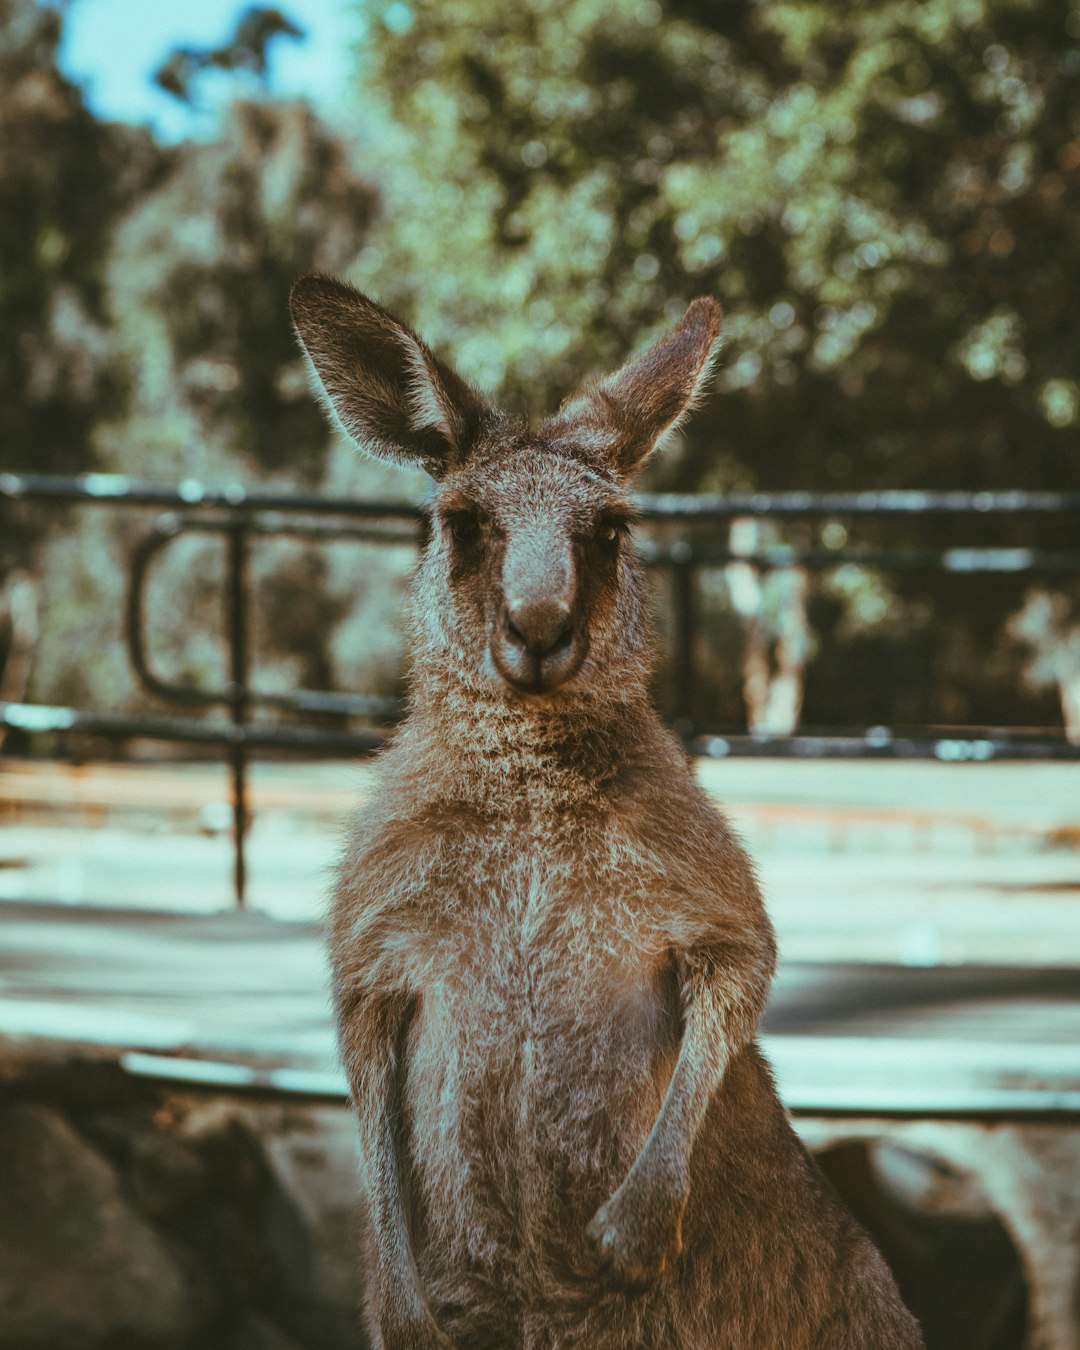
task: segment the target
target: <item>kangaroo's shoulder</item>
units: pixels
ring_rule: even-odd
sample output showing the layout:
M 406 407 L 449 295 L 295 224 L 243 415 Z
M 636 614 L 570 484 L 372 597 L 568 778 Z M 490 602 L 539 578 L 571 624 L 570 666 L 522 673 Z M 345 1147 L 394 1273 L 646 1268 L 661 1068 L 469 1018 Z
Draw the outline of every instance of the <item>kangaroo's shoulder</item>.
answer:
M 695 773 L 693 761 L 676 735 L 656 719 L 643 727 L 641 737 L 627 751 L 612 785 L 612 798 L 615 809 L 628 825 L 633 825 L 659 843 L 664 842 L 674 848 L 697 848 L 714 849 L 736 841 L 736 836 L 720 804 L 701 787 Z
M 618 830 L 633 840 L 671 892 L 734 903 L 737 907 L 756 912 L 761 902 L 753 865 L 738 835 L 719 803 L 698 784 L 691 759 L 680 741 L 657 721 L 648 731 L 637 751 L 628 755 L 613 789 L 615 808 L 613 819 Z

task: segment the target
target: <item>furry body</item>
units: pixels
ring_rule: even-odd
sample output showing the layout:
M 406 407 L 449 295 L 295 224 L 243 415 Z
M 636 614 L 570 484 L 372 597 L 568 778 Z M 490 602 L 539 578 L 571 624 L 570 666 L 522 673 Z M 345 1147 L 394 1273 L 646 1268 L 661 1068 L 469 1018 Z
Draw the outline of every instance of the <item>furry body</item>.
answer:
M 478 709 L 475 735 L 447 746 L 438 719 L 418 719 L 382 759 L 382 789 L 359 820 L 339 886 L 333 947 L 339 987 L 357 992 L 370 977 L 396 988 L 412 1011 L 403 1045 L 404 1152 L 408 1160 L 409 1226 L 420 1276 L 437 1323 L 462 1350 L 558 1347 L 765 1350 L 888 1350 L 922 1344 L 879 1254 L 829 1191 L 788 1124 L 758 1050 L 749 1042 L 734 1058 L 695 1143 L 681 1257 L 644 1292 L 603 1291 L 581 1237 L 591 1217 L 626 1176 L 655 1122 L 678 1052 L 681 1016 L 672 959 L 702 943 L 744 945 L 747 922 L 764 927 L 747 859 L 721 817 L 692 781 L 683 753 L 651 715 L 635 709 L 633 750 L 624 740 L 604 771 L 604 737 L 567 755 L 564 728 L 503 721 L 495 769 Z M 345 1060 L 367 1051 L 351 1034 L 348 995 L 340 999 Z
M 366 1208 L 366 1325 L 374 1347 L 393 1350 L 917 1350 L 922 1340 L 879 1253 L 829 1191 L 792 1132 L 753 1039 L 775 965 L 775 945 L 750 862 L 726 822 L 695 785 L 684 753 L 650 707 L 652 647 L 639 567 L 626 540 L 632 508 L 624 485 L 692 405 L 719 339 L 719 307 L 699 299 L 669 335 L 533 430 L 491 408 L 433 356 L 418 337 L 366 297 L 327 278 L 310 277 L 294 289 L 293 318 L 341 426 L 376 455 L 421 464 L 437 479 L 432 528 L 415 582 L 411 714 L 379 764 L 378 788 L 358 819 L 337 887 L 331 947 L 339 1039 L 357 1113 Z

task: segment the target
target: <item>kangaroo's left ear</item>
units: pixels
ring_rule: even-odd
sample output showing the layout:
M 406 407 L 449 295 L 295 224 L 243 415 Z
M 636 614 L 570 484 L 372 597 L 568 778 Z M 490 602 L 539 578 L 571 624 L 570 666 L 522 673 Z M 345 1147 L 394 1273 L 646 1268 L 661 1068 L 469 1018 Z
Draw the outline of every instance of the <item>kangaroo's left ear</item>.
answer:
M 705 389 L 721 340 L 722 318 L 719 304 L 709 297 L 694 299 L 678 325 L 639 356 L 630 360 L 612 374 L 572 396 L 546 425 L 545 431 L 561 440 L 572 440 L 579 433 L 586 453 L 600 457 L 622 482 L 633 477 L 652 453 L 679 428 Z
M 377 458 L 422 467 L 437 478 L 465 462 L 491 409 L 451 368 L 438 359 L 416 333 L 374 301 L 351 286 L 326 276 L 314 274 L 299 278 L 290 294 L 290 311 L 299 340 L 312 365 L 332 416 L 354 442 Z

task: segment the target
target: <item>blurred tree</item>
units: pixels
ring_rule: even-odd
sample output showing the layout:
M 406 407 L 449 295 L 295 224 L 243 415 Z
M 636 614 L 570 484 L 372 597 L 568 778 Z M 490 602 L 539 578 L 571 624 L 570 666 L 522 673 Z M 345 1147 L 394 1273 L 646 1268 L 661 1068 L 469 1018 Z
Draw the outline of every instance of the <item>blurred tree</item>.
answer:
M 109 270 L 111 311 L 133 386 L 126 416 L 104 429 L 100 439 L 107 464 L 130 469 L 131 446 L 139 446 L 142 472 L 173 480 L 182 472 L 220 478 L 225 474 L 257 477 L 278 471 L 310 483 L 320 476 L 329 435 L 309 391 L 305 369 L 288 322 L 287 297 L 292 279 L 310 269 L 341 271 L 365 241 L 376 206 L 374 189 L 353 170 L 341 141 L 303 101 L 236 100 L 228 108 L 219 134 L 209 142 L 189 141 L 180 146 L 171 172 L 157 190 L 147 195 L 117 232 Z
M 328 453 L 334 441 L 309 389 L 306 370 L 288 322 L 287 295 L 296 275 L 314 269 L 341 271 L 361 247 L 377 206 L 375 191 L 353 168 L 343 143 L 304 102 L 236 99 L 227 108 L 216 137 L 181 143 L 164 181 L 142 198 L 115 232 L 108 268 L 108 302 L 116 356 L 127 376 L 128 395 L 121 415 L 98 425 L 96 443 L 101 467 L 171 484 L 184 479 L 312 487 L 338 468 Z M 84 513 L 76 536 L 50 551 L 45 584 L 50 598 L 40 649 L 60 654 L 35 667 L 34 690 L 92 706 L 138 703 L 129 675 L 99 664 L 75 668 L 65 655 L 85 644 L 86 612 L 119 611 L 127 555 L 144 522 L 129 517 L 115 523 L 104 546 L 100 529 Z M 364 586 L 340 564 L 329 567 L 293 546 L 261 549 L 252 569 L 259 593 L 256 604 L 271 606 L 278 629 L 261 641 L 259 680 L 276 686 L 331 669 L 328 651 L 338 625 L 366 595 L 391 595 L 398 582 L 393 574 Z M 160 559 L 152 588 L 151 641 L 162 670 L 199 687 L 218 687 L 227 679 L 219 616 L 222 542 L 197 536 Z M 328 578 L 318 594 L 290 583 L 306 571 Z M 290 635 L 306 633 L 304 660 L 299 662 Z M 89 601 L 82 576 L 93 575 L 100 599 Z
M 332 437 L 310 394 L 305 370 L 288 322 L 287 293 L 295 275 L 316 268 L 340 272 L 363 245 L 377 206 L 375 190 L 353 168 L 346 145 L 305 102 L 237 97 L 225 108 L 216 135 L 172 148 L 122 217 L 105 220 L 95 265 L 94 315 L 109 388 L 94 387 L 87 407 L 83 457 L 70 465 L 85 468 L 92 448 L 95 468 L 174 483 L 186 478 L 313 485 L 328 476 L 344 490 L 372 490 L 375 473 L 357 488 L 353 454 L 330 456 Z M 138 705 L 117 630 L 130 547 L 144 520 L 79 512 L 48 549 L 42 567 L 41 636 L 29 683 L 34 697 L 97 706 Z M 225 679 L 216 608 L 221 549 L 200 537 L 162 560 L 154 584 L 155 649 L 165 669 L 204 687 Z M 289 586 L 285 573 L 304 569 L 294 550 L 259 558 L 252 571 L 283 626 L 264 643 L 262 676 L 281 683 L 274 666 L 294 660 L 288 634 L 306 622 L 308 669 L 328 670 L 324 646 L 335 640 L 335 627 L 362 597 L 375 595 L 386 608 L 397 603 L 400 566 L 362 586 L 341 559 L 329 566 L 326 593 L 315 596 Z M 257 54 L 279 23 L 264 9 L 262 37 L 241 25 L 235 42 Z M 377 673 L 366 671 L 371 683 L 395 686 L 381 642 Z M 65 172 L 44 143 L 37 148 L 51 175 Z M 83 201 L 81 224 L 96 229 L 96 207 Z M 93 633 L 115 637 L 92 661 Z M 87 135 L 103 137 L 106 131 L 83 112 Z M 288 601 L 297 611 L 287 623 L 282 616 Z
M 160 171 L 164 156 L 145 131 L 98 122 L 86 108 L 80 90 L 56 70 L 56 55 L 61 29 L 61 13 L 28 0 L 0 0 L 0 281 L 0 464 L 7 469 L 73 473 L 92 463 L 92 428 L 103 413 L 118 406 L 121 390 L 109 346 L 103 263 L 118 219 Z
M 694 421 L 683 449 L 651 467 L 652 486 L 674 488 L 1054 487 L 1080 486 L 1080 329 L 1072 319 L 1073 277 L 1080 269 L 1080 9 L 1068 0 L 904 0 L 841 8 L 824 0 L 571 0 L 555 8 L 542 0 L 365 0 L 361 82 L 395 119 L 384 133 L 387 226 L 353 273 L 447 348 L 470 376 L 528 407 L 548 404 L 578 378 L 617 359 L 704 290 L 726 305 L 729 356 L 716 381 L 721 394 Z M 1023 600 L 1020 580 L 908 577 L 889 585 L 864 573 L 858 584 L 829 582 L 810 606 L 867 651 L 874 640 L 894 657 L 927 639 L 934 653 L 911 688 L 890 690 L 891 659 L 865 688 L 878 691 L 880 721 L 902 708 L 927 721 L 1015 715 L 1019 649 L 991 664 L 976 657 L 999 641 L 1005 614 Z M 805 710 L 810 721 L 848 721 L 851 673 L 814 685 Z M 975 527 L 951 524 L 951 541 L 976 540 Z
M 1072 320 L 1072 280 L 1080 265 L 1080 11 L 1067 0 L 903 0 L 839 9 L 827 1 L 573 0 L 554 8 L 543 0 L 367 0 L 363 79 L 389 104 L 412 151 L 406 162 L 394 142 L 393 227 L 361 271 L 453 347 L 473 374 L 506 383 L 518 397 L 544 400 L 574 377 L 613 359 L 702 290 L 724 299 L 731 358 L 718 379 L 725 396 L 700 423 L 692 451 L 660 475 L 687 488 L 719 478 L 766 484 L 1029 486 L 1080 482 L 1080 329 Z
M 85 106 L 80 89 L 57 72 L 56 61 L 63 14 L 28 0 L 0 0 L 0 471 L 79 473 L 94 464 L 93 436 L 97 421 L 123 404 L 123 380 L 111 347 L 103 269 L 113 230 L 135 196 L 153 182 L 166 157 L 144 130 L 98 122 Z M 27 564 L 45 529 L 45 517 L 0 504 L 0 683 L 7 698 L 19 698 L 26 691 L 39 624 L 37 580 Z

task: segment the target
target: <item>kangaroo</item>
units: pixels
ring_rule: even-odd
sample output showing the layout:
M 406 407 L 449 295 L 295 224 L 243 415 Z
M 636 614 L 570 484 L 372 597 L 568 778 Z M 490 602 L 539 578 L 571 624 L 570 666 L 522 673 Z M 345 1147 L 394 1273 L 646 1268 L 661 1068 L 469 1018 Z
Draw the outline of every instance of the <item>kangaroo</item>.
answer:
M 356 444 L 382 459 L 425 468 L 435 480 L 431 527 L 415 580 L 410 714 L 377 762 L 378 787 L 356 820 L 337 883 L 330 944 L 339 1043 L 357 1115 L 365 1212 L 365 1325 L 373 1346 L 390 1350 L 704 1350 L 909 1350 L 924 1343 L 879 1252 L 830 1191 L 793 1132 L 754 1038 L 775 965 L 775 942 L 749 859 L 725 819 L 694 782 L 685 752 L 651 707 L 652 645 L 641 573 L 628 538 L 634 513 L 626 486 L 658 444 L 678 426 L 703 388 L 721 332 L 715 301 L 696 299 L 675 328 L 636 359 L 571 398 L 536 428 L 496 410 L 432 353 L 416 333 L 351 286 L 315 274 L 294 284 L 290 312 L 333 415 Z

